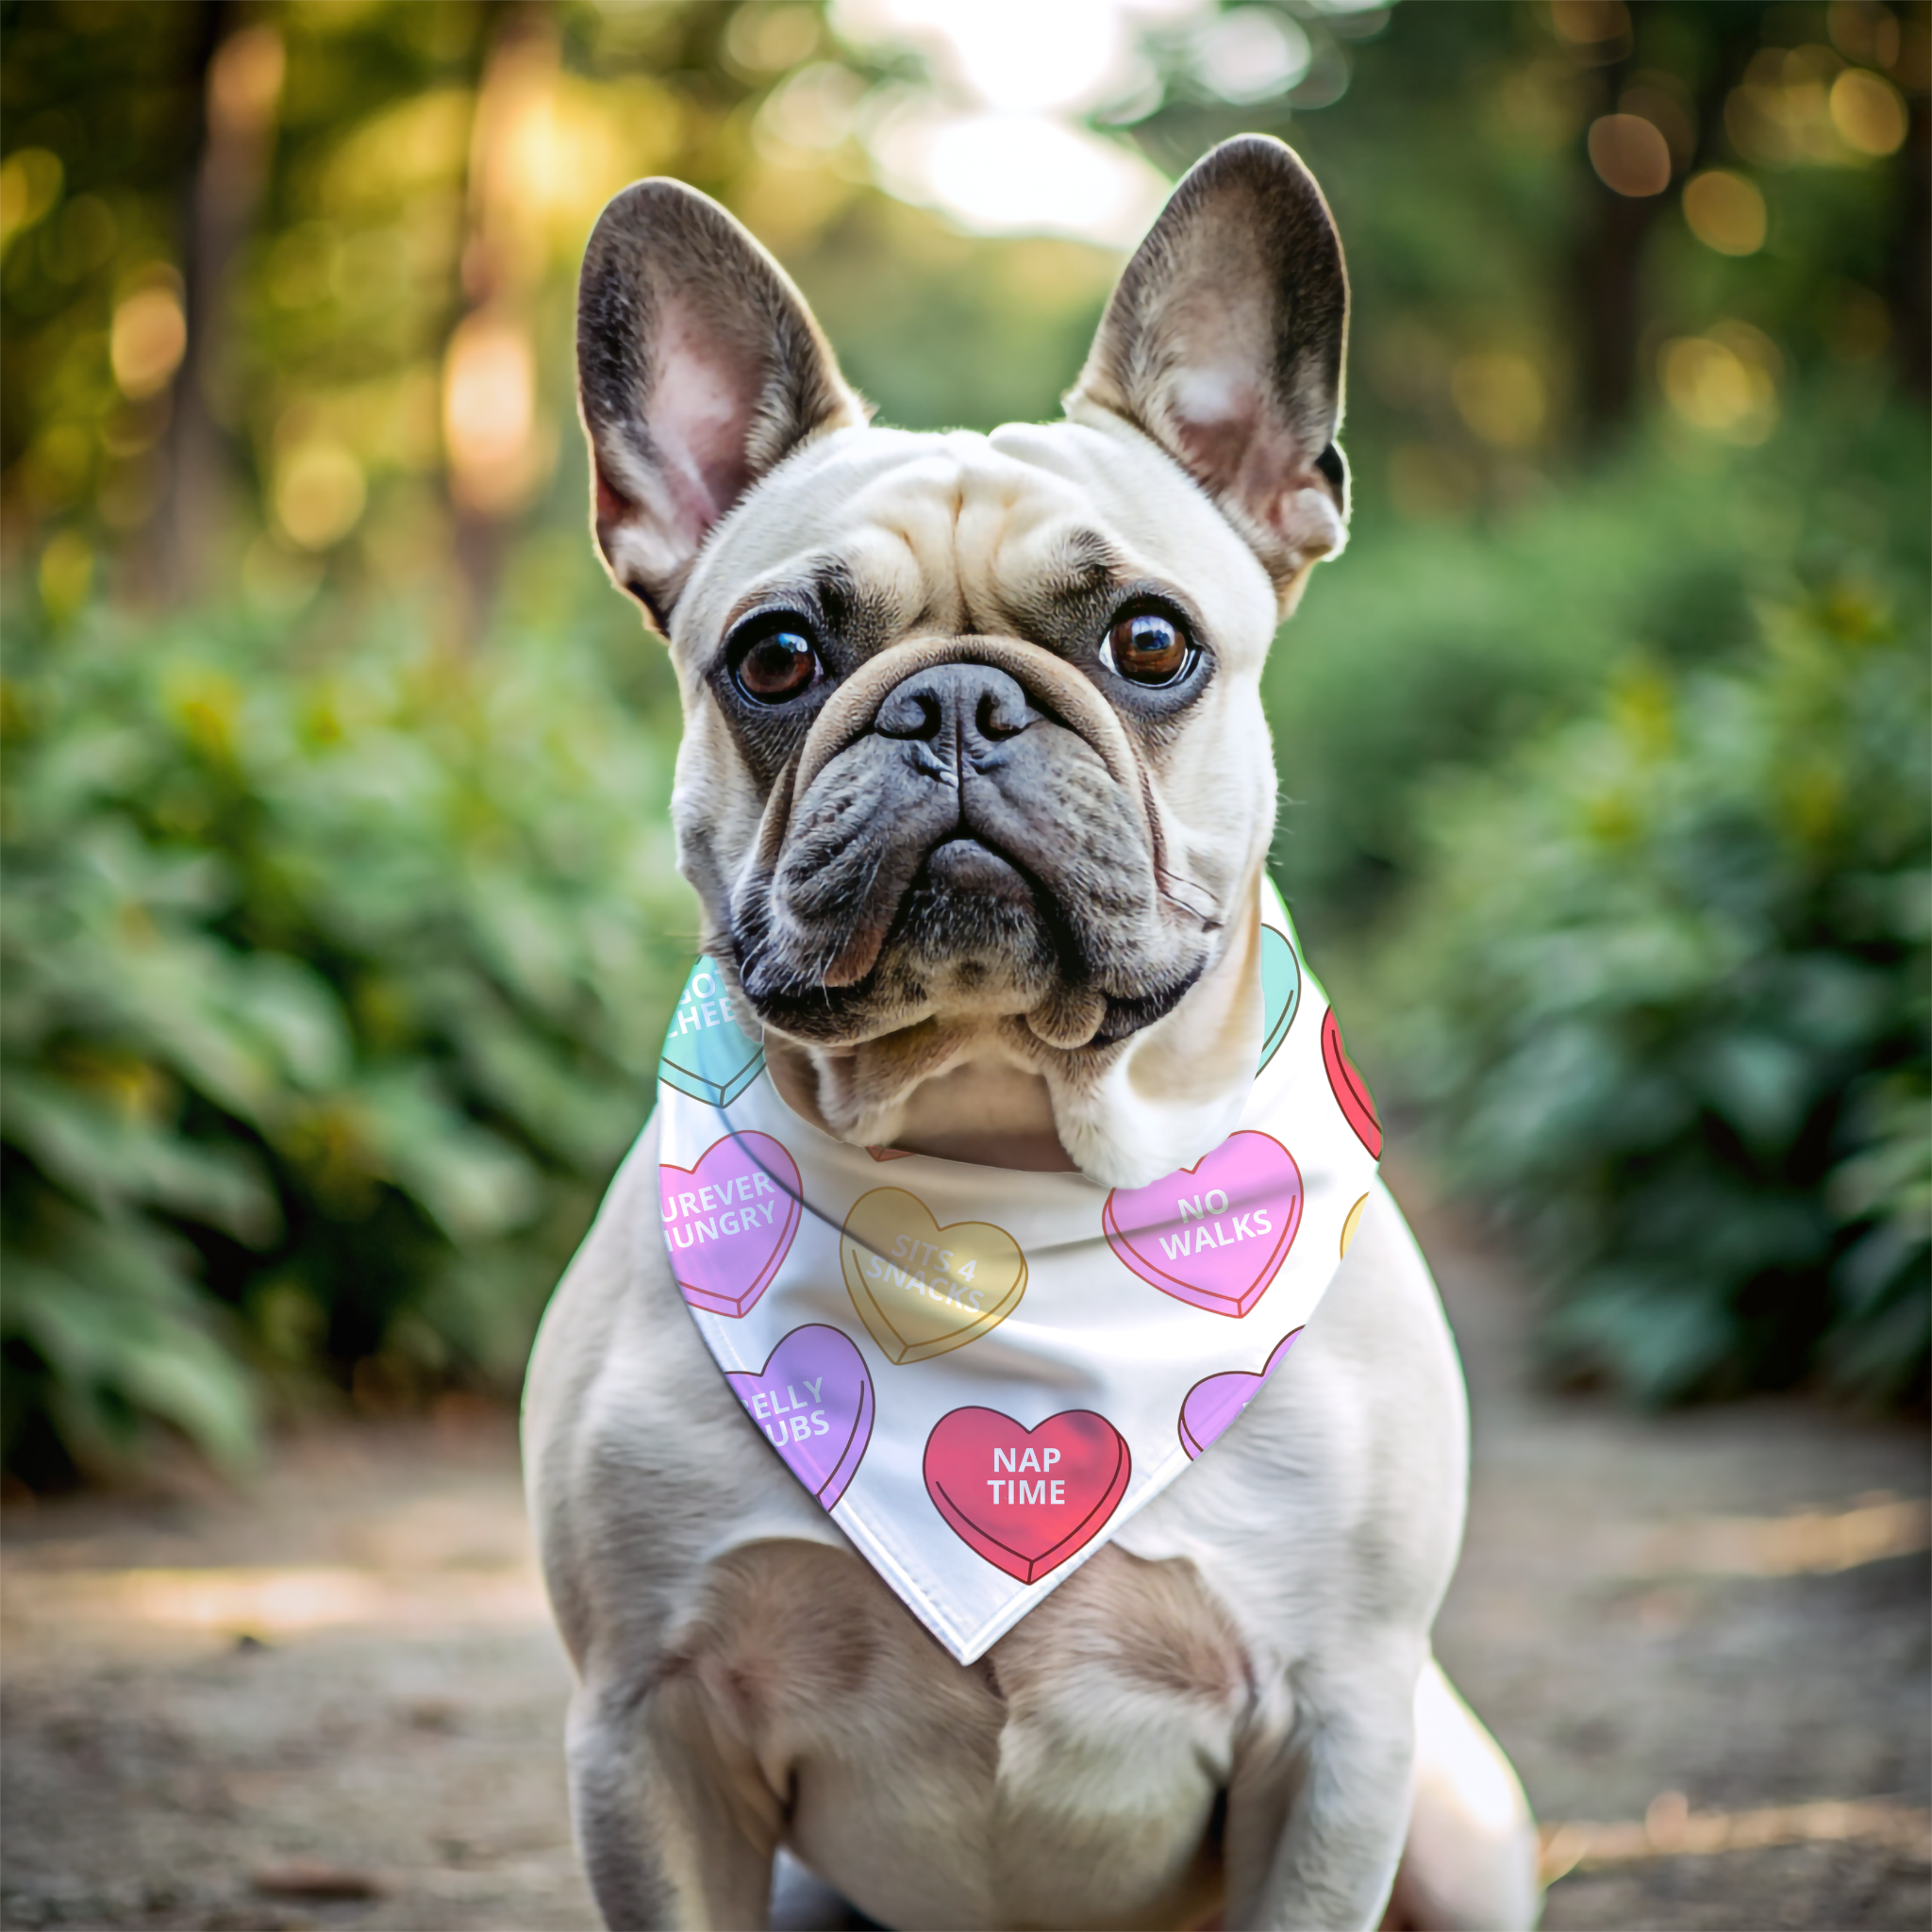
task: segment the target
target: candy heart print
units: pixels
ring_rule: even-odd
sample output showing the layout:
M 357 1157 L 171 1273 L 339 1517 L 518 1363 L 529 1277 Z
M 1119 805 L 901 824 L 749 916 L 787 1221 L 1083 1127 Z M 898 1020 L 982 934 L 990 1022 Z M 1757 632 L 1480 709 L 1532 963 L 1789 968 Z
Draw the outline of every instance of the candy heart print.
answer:
M 873 1189 L 857 1201 L 845 1219 L 841 1240 L 841 1271 L 854 1307 L 880 1349 L 895 1365 L 918 1362 L 966 1345 L 1006 1320 L 1024 1292 L 1028 1274 L 1024 1251 L 1006 1230 L 989 1223 L 961 1222 L 940 1226 L 922 1200 L 902 1189 Z
M 725 1107 L 744 1092 L 764 1068 L 763 1046 L 739 1030 L 724 1000 L 714 961 L 703 957 L 689 977 L 669 1027 L 659 1064 L 659 1079 L 683 1093 L 716 1107 Z
M 1301 982 L 1300 965 L 1292 946 L 1284 934 L 1264 924 L 1261 941 L 1265 1033 L 1258 1070 L 1265 1070 L 1286 1037 L 1298 1006 Z
M 1106 1418 L 1091 1410 L 1064 1410 L 1029 1430 L 1000 1411 L 970 1406 L 948 1412 L 933 1428 L 924 1450 L 924 1472 L 927 1492 L 944 1521 L 978 1556 L 1025 1585 L 1033 1583 L 1075 1555 L 1104 1527 L 1127 1486 L 1132 1465 L 1127 1444 Z
M 1324 1060 L 1333 1092 L 1345 1118 L 1371 1155 L 1379 1160 L 1382 1140 L 1378 1120 L 1365 1082 L 1345 1053 L 1332 1008 L 1324 1014 L 1321 1036 Z
M 1339 1257 L 1345 1258 L 1358 1227 L 1369 1198 L 1365 1192 L 1354 1203 L 1345 1219 L 1339 1242 Z
M 1138 1190 L 1112 1191 L 1102 1213 L 1108 1245 L 1124 1265 L 1158 1291 L 1206 1310 L 1235 1318 L 1246 1316 L 1274 1277 L 1292 1242 L 1301 1215 L 1303 1190 L 1299 1170 L 1286 1147 L 1266 1133 L 1241 1129 L 1199 1162 Z
M 1231 1371 L 1209 1375 L 1195 1383 L 1185 1397 L 1179 1418 L 1179 1438 L 1189 1458 L 1196 1458 L 1232 1424 L 1275 1370 L 1302 1330 L 1297 1327 L 1274 1347 L 1259 1372 Z
M 667 1247 L 677 1282 L 690 1305 L 724 1317 L 742 1317 L 758 1303 L 788 1254 L 799 1224 L 802 1186 L 796 1165 L 784 1146 L 769 1135 L 747 1130 L 713 1142 L 690 1171 L 663 1161 L 659 1165 L 660 1205 Z
M 777 1345 L 759 1373 L 731 1373 L 727 1379 L 743 1405 L 796 1476 L 829 1511 L 838 1504 L 864 1455 L 874 1427 L 874 1400 L 871 1379 L 858 1349 L 847 1336 L 827 1324 L 812 1324 L 792 1330 Z
M 1394 1211 L 1374 1188 L 1375 1118 L 1278 893 L 1257 876 L 1245 912 L 1224 923 L 1240 942 L 1219 1025 L 1243 1062 L 1237 1129 L 1186 1168 L 1113 1191 L 1078 1172 L 1014 1173 L 835 1139 L 806 1124 L 779 1091 L 727 961 L 700 960 L 681 997 L 662 1058 L 654 1119 L 632 1164 L 658 1173 L 664 1249 L 699 1339 L 745 1414 L 741 1423 L 693 1386 L 663 1421 L 668 1455 L 700 1424 L 780 1490 L 776 1512 L 729 1508 L 703 1529 L 721 1551 L 762 1534 L 833 1534 L 962 1667 L 985 1657 L 1069 1578 L 1199 1458 L 1240 1454 L 1241 1441 L 1292 1422 L 1305 1369 L 1279 1372 L 1338 1271 L 1355 1267 Z M 817 1532 L 793 1480 L 831 1515 Z M 1142 1164 L 1134 1178 L 1170 1167 L 1179 1149 Z M 761 1434 L 790 1474 L 748 1441 Z M 774 1601 L 773 1616 L 795 1619 L 798 1606 Z

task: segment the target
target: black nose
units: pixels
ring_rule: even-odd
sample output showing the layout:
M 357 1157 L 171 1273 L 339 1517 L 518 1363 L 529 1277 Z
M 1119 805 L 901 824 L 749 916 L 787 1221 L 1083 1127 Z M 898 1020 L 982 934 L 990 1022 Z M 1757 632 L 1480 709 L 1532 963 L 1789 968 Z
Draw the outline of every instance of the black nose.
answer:
M 877 714 L 874 729 L 883 737 L 941 744 L 958 741 L 967 753 L 1015 737 L 1040 719 L 1017 680 L 992 666 L 955 663 L 933 666 L 906 677 L 888 696 Z

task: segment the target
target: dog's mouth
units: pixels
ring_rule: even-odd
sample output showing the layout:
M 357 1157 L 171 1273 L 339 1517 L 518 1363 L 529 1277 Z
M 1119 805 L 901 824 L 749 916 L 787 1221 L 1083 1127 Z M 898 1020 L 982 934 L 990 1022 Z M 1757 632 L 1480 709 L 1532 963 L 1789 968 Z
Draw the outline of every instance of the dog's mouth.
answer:
M 1096 907 L 1078 896 L 1062 898 L 1034 863 L 969 833 L 955 831 L 924 853 L 893 905 L 873 908 L 884 929 L 845 934 L 846 943 L 869 961 L 861 974 L 833 978 L 821 963 L 840 951 L 836 945 L 805 961 L 771 934 L 769 898 L 753 900 L 733 935 L 741 985 L 766 1023 L 801 1043 L 846 1047 L 891 1035 L 930 1016 L 1024 1019 L 1025 1027 L 1049 1045 L 1108 1047 L 1164 1017 L 1196 982 L 1208 958 L 1208 934 L 1197 930 L 1193 945 L 1156 950 L 1096 917 Z
M 1081 941 L 1047 880 L 1029 858 L 963 828 L 932 846 L 915 871 L 896 907 L 890 909 L 878 958 L 889 975 L 910 971 L 929 996 L 957 1010 L 1023 1008 L 1053 982 L 1064 984 L 1083 979 L 1089 968 Z
M 1024 1010 L 1056 982 L 1084 970 L 1078 943 L 1049 886 L 1029 859 L 961 826 L 953 826 L 924 849 L 892 853 L 871 870 L 870 886 L 814 954 L 802 956 L 769 928 L 769 901 L 751 907 L 738 932 L 741 974 L 747 993 L 771 1020 L 810 1015 L 815 1032 L 833 1015 L 909 1002 L 984 1010 Z
M 1037 882 L 1007 854 L 970 834 L 959 834 L 944 841 L 931 850 L 914 877 L 908 895 L 908 900 L 923 891 L 965 899 L 981 898 L 1039 909 Z

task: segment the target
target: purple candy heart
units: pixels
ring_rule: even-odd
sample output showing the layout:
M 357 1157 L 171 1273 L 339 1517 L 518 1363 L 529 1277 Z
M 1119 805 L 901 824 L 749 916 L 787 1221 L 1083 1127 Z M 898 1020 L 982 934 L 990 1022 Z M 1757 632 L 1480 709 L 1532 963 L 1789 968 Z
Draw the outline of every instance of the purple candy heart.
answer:
M 726 1377 L 741 1402 L 793 1473 L 829 1511 L 838 1504 L 864 1455 L 873 1428 L 874 1399 L 870 1375 L 857 1347 L 843 1332 L 827 1324 L 810 1324 L 792 1330 L 778 1343 L 760 1373 L 732 1373 Z
M 1274 1348 L 1258 1373 L 1233 1371 L 1208 1376 L 1195 1383 L 1185 1397 L 1179 1419 L 1179 1436 L 1189 1458 L 1196 1458 L 1233 1423 L 1274 1372 L 1302 1330 L 1298 1327 L 1283 1339 Z
M 664 1235 L 675 1275 L 691 1306 L 726 1317 L 742 1318 L 757 1304 L 784 1261 L 799 1225 L 803 1189 L 796 1165 L 787 1149 L 774 1138 L 754 1130 L 725 1135 L 707 1148 L 691 1170 L 660 1160 L 659 1178 Z

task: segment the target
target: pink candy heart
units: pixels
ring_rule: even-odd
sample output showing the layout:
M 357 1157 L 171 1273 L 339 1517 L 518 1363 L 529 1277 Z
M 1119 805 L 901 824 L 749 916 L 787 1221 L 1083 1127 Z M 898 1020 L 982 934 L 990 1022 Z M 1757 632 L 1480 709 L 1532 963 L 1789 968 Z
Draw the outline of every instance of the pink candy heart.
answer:
M 1197 1457 L 1232 1424 L 1275 1370 L 1302 1330 L 1297 1327 L 1274 1347 L 1259 1372 L 1231 1371 L 1209 1375 L 1195 1383 L 1185 1397 L 1179 1418 L 1179 1438 L 1190 1459 Z
M 792 1330 L 779 1342 L 759 1373 L 735 1372 L 726 1377 L 742 1404 L 797 1477 L 829 1511 L 838 1504 L 864 1455 L 874 1427 L 874 1397 L 869 1374 L 857 1347 L 844 1333 L 827 1324 L 808 1324 Z
M 1236 1318 L 1244 1317 L 1264 1293 L 1289 1252 L 1300 1220 L 1304 1190 L 1299 1171 L 1288 1149 L 1267 1133 L 1242 1129 L 1200 1161 L 1139 1190 L 1112 1191 L 1102 1213 L 1107 1242 L 1124 1266 L 1160 1291 L 1206 1310 Z
M 741 1318 L 757 1304 L 784 1260 L 800 1223 L 802 1187 L 796 1164 L 779 1141 L 757 1131 L 744 1131 L 714 1141 L 690 1171 L 663 1161 L 659 1166 L 660 1204 L 667 1248 L 677 1283 L 691 1306 L 720 1315 Z

